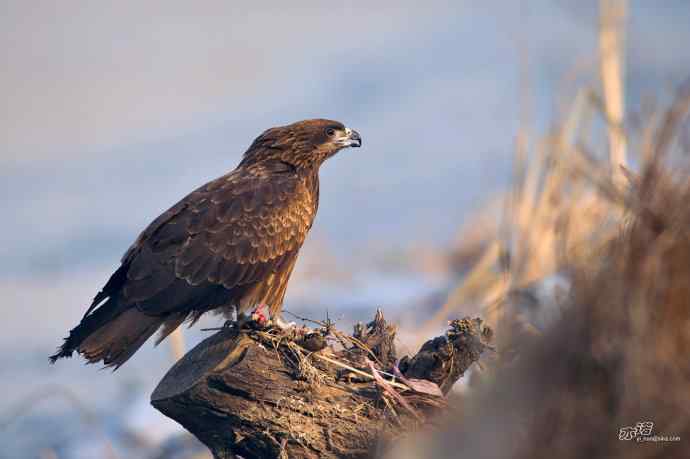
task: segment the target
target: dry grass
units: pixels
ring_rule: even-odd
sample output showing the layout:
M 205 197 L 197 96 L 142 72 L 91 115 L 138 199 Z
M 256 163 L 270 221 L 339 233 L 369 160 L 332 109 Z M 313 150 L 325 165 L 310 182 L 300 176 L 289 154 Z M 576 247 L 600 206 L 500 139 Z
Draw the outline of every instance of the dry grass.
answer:
M 624 169 L 625 185 L 618 184 L 604 160 L 598 160 L 583 143 L 575 141 L 578 122 L 600 107 L 596 98 L 584 91 L 579 94 L 568 117 L 554 133 L 544 137 L 533 163 L 518 163 L 515 188 L 507 203 L 502 230 L 487 244 L 483 256 L 455 291 L 435 321 L 473 301 L 482 301 L 488 318 L 496 324 L 499 356 L 474 382 L 473 389 L 462 397 L 445 433 L 414 438 L 414 448 L 406 442 L 395 457 L 595 458 L 677 458 L 687 457 L 690 433 L 690 364 L 687 357 L 690 341 L 690 158 L 678 139 L 690 129 L 687 119 L 690 103 L 690 83 L 680 88 L 671 106 L 632 143 L 640 163 L 639 174 Z M 653 435 L 681 438 L 679 442 L 647 442 L 619 440 L 620 429 L 645 421 L 653 422 Z M 535 288 L 557 274 L 566 279 L 567 290 L 559 297 L 539 297 Z M 552 321 L 539 332 L 532 325 L 537 311 L 554 311 Z
M 516 292 L 530 289 L 543 280 L 557 274 L 561 274 L 580 259 L 585 260 L 614 237 L 624 214 L 619 202 L 611 198 L 620 196 L 622 187 L 611 180 L 609 162 L 596 158 L 582 142 L 581 126 L 598 113 L 602 122 L 607 122 L 597 98 L 591 90 L 582 90 L 576 97 L 568 114 L 561 124 L 538 142 L 532 155 L 516 156 L 514 185 L 509 195 L 503 197 L 504 207 L 502 221 L 496 225 L 496 231 L 483 238 L 463 238 L 472 247 L 460 247 L 459 252 L 476 253 L 479 246 L 483 250 L 478 260 L 462 281 L 449 295 L 445 304 L 428 322 L 419 335 L 425 336 L 450 316 L 474 304 L 483 304 L 484 314 L 490 325 L 496 327 L 507 312 L 503 305 Z
M 517 154 L 513 190 L 504 199 L 506 209 L 494 235 L 478 242 L 484 253 L 427 326 L 434 327 L 447 316 L 479 303 L 497 332 L 498 357 L 475 381 L 470 392 L 462 396 L 449 428 L 442 433 L 414 438 L 415 449 L 405 444 L 407 454 L 396 457 L 599 458 L 687 458 L 690 438 L 690 366 L 686 355 L 690 339 L 690 160 L 679 138 L 687 137 L 690 83 L 680 88 L 670 107 L 649 117 L 639 132 L 624 132 L 620 119 L 612 116 L 611 99 L 586 88 L 579 92 L 562 122 L 538 142 L 533 151 Z M 619 440 L 620 429 L 645 421 L 653 422 L 653 436 L 679 437 L 681 441 L 645 442 Z M 603 123 L 607 137 L 585 141 L 585 131 L 597 122 Z M 556 277 L 564 281 L 562 295 L 543 295 L 544 287 Z M 638 170 L 611 167 L 622 161 L 621 144 Z M 543 312 L 551 312 L 551 321 L 538 321 Z M 597 150 L 597 144 L 608 144 L 608 149 Z
M 623 124 L 624 102 L 623 64 L 625 0 L 601 0 L 599 66 L 602 90 L 601 97 L 593 88 L 583 88 L 577 93 L 562 119 L 545 135 L 530 145 L 525 120 L 516 137 L 513 186 L 509 193 L 492 201 L 502 203 L 502 216 L 496 221 L 496 205 L 487 206 L 487 212 L 472 219 L 464 228 L 458 240 L 462 241 L 455 249 L 456 266 L 468 258 L 476 260 L 459 285 L 451 291 L 443 307 L 432 316 L 417 336 L 426 336 L 453 315 L 474 310 L 480 304 L 488 324 L 498 331 L 498 338 L 503 340 L 516 332 L 515 328 L 529 328 L 535 321 L 525 309 L 525 298 L 540 295 L 534 290 L 546 281 L 563 277 L 571 267 L 587 261 L 615 236 L 624 216 L 623 195 L 630 177 L 626 177 L 628 137 Z M 636 153 L 642 158 L 651 158 L 648 137 Z M 606 133 L 608 145 L 600 151 L 587 145 L 604 143 L 603 139 L 595 137 L 600 130 Z M 529 85 L 523 82 L 524 99 L 528 99 Z M 644 134 L 649 137 L 651 129 Z

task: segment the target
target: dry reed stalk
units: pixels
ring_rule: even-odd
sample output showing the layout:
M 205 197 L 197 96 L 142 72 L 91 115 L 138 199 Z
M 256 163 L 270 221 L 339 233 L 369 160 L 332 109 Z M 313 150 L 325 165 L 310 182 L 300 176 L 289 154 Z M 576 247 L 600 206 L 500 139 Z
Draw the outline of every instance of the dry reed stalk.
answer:
M 421 329 L 419 336 L 426 336 L 433 330 L 442 326 L 446 318 L 472 304 L 483 305 L 486 321 L 495 328 L 503 316 L 502 304 L 510 292 L 525 289 L 560 271 L 576 257 L 585 258 L 612 238 L 623 213 L 618 202 L 603 198 L 601 192 L 605 188 L 609 197 L 621 195 L 621 187 L 610 187 L 608 167 L 578 142 L 584 124 L 589 127 L 596 114 L 605 122 L 603 107 L 590 89 L 579 90 L 561 125 L 534 143 L 532 155 L 523 151 L 524 143 L 516 144 L 515 179 L 511 192 L 504 197 L 504 216 L 495 233 L 486 235 L 484 240 L 473 239 L 471 244 L 480 244 L 485 247 L 482 256 L 450 293 L 442 308 L 433 315 Z
M 185 341 L 182 329 L 179 327 L 169 335 L 169 339 L 171 354 L 174 362 L 178 361 L 179 359 L 183 357 L 186 351 Z
M 641 142 L 643 147 L 651 145 L 654 150 L 640 153 L 651 160 L 642 163 L 639 174 L 627 171 L 629 186 L 623 189 L 613 182 L 604 161 L 598 161 L 585 145 L 572 148 L 567 160 L 574 173 L 558 185 L 569 183 L 588 193 L 589 202 L 600 211 L 618 210 L 613 230 L 604 231 L 607 237 L 601 237 L 589 223 L 575 230 L 576 236 L 586 236 L 575 256 L 562 263 L 570 272 L 572 283 L 560 317 L 540 335 L 515 339 L 521 358 L 501 361 L 489 368 L 489 375 L 462 397 L 462 405 L 444 434 L 413 438 L 399 449 L 414 458 L 489 457 L 523 458 L 578 457 L 687 458 L 686 440 L 690 434 L 688 385 L 690 381 L 690 368 L 685 357 L 690 341 L 690 207 L 686 206 L 690 195 L 690 159 L 679 154 L 678 133 L 686 124 L 690 107 L 690 84 L 679 91 L 672 105 Z M 653 423 L 654 442 L 626 441 L 621 435 L 643 420 Z M 568 216 L 582 218 L 581 208 L 567 208 Z M 560 245 L 567 245 L 568 231 L 557 233 Z M 570 206 L 580 206 L 582 198 L 569 198 Z
M 625 179 L 621 172 L 620 166 L 626 166 L 626 139 L 623 133 L 624 100 L 623 57 L 624 43 L 624 25 L 627 7 L 626 0 L 600 0 L 600 29 L 599 34 L 600 56 L 600 69 L 608 131 L 610 163 L 613 182 L 619 186 L 624 185 Z

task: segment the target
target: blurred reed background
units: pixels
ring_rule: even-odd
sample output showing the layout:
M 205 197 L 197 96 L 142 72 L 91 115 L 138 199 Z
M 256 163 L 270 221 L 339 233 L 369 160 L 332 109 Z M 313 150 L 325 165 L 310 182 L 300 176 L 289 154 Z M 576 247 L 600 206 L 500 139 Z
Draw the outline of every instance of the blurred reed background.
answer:
M 629 317 L 618 295 L 635 286 L 636 321 L 650 314 L 649 290 L 668 274 L 641 268 L 626 277 L 616 270 L 627 264 L 663 265 L 662 247 L 641 230 L 629 237 L 626 229 L 640 226 L 640 210 L 649 207 L 674 230 L 662 230 L 664 244 L 680 244 L 685 213 L 669 204 L 681 205 L 687 192 L 683 176 L 690 133 L 686 118 L 687 92 L 674 90 L 690 73 L 684 56 L 690 9 L 683 1 L 660 4 L 606 0 L 599 2 L 471 2 L 371 7 L 317 7 L 301 1 L 288 14 L 277 7 L 228 9 L 214 4 L 207 16 L 179 6 L 138 12 L 132 4 L 106 12 L 80 7 L 58 30 L 61 36 L 46 62 L 63 61 L 46 72 L 19 66 L 3 86 L 19 88 L 8 98 L 6 155 L 3 159 L 6 194 L 3 210 L 18 226 L 5 234 L 2 287 L 9 316 L 2 329 L 3 401 L 0 405 L 0 458 L 208 458 L 207 451 L 148 406 L 148 394 L 169 366 L 204 335 L 198 328 L 217 324 L 215 317 L 172 337 L 166 349 L 144 351 L 114 375 L 84 367 L 76 360 L 49 369 L 46 357 L 81 313 L 129 242 L 152 216 L 197 184 L 230 169 L 258 129 L 312 115 L 339 118 L 363 133 L 366 147 L 325 167 L 321 211 L 288 292 L 287 310 L 322 319 L 327 308 L 342 331 L 380 306 L 401 324 L 400 343 L 410 349 L 444 328 L 447 318 L 480 314 L 496 329 L 497 349 L 458 389 L 458 438 L 475 438 L 464 448 L 468 457 L 479 457 L 486 446 L 502 445 L 501 434 L 513 435 L 498 418 L 515 405 L 519 424 L 533 425 L 514 392 L 500 399 L 501 379 L 520 381 L 515 387 L 540 389 L 555 355 L 542 355 L 534 349 L 577 352 L 567 346 L 602 346 L 597 337 L 582 340 L 585 324 L 568 310 L 606 322 L 617 318 L 600 312 L 612 303 L 612 314 Z M 132 49 L 118 34 L 111 53 L 98 48 L 87 69 L 104 60 L 137 58 L 118 78 L 79 83 L 94 100 L 73 88 L 77 111 L 62 94 L 71 62 L 67 46 L 75 46 L 68 24 L 109 44 L 110 36 L 91 29 L 115 28 L 133 20 Z M 45 14 L 14 5 L 5 19 L 9 61 L 25 55 L 41 61 Z M 659 338 L 647 328 L 626 334 L 630 324 L 614 322 L 612 340 L 631 346 L 624 358 L 676 362 L 662 340 L 638 357 L 640 340 Z M 626 397 L 624 414 L 599 413 L 596 400 L 591 405 L 613 437 L 594 437 L 615 458 L 618 423 L 637 421 Z M 65 116 L 59 123 L 44 121 L 36 95 L 27 95 L 33 80 L 46 74 L 55 80 L 37 94 L 58 99 L 49 107 Z M 435 457 L 462 449 L 445 435 L 419 440 L 427 452 L 409 448 L 414 456 Z M 557 388 L 590 375 L 570 372 L 560 366 L 582 364 L 574 357 L 553 368 Z M 676 413 L 669 408 L 647 411 L 671 434 L 683 435 L 686 426 L 663 421 Z M 686 307 L 680 299 L 668 334 L 683 343 Z M 538 429 L 526 430 L 514 444 L 538 446 Z M 127 106 L 104 99 L 105 109 L 98 107 L 101 96 L 136 95 Z M 518 451 L 496 448 L 494 458 L 538 453 L 526 447 Z M 142 65 L 138 49 L 146 45 L 157 60 Z M 556 404 L 561 421 L 579 398 Z M 218 66 L 213 58 L 233 56 L 231 70 Z M 675 387 L 682 387 L 677 365 L 668 363 Z M 169 74 L 174 83 L 161 94 L 155 87 Z M 650 249 L 642 255 L 624 249 L 643 242 Z M 592 291 L 609 290 L 610 295 L 593 301 Z M 575 421 L 587 423 L 587 408 L 581 408 Z M 80 19 L 101 26 L 80 29 Z M 174 111 L 197 113 L 192 121 Z M 552 446 L 567 444 L 554 433 Z M 106 123 L 99 115 L 127 121 Z M 534 402 L 535 411 L 554 409 Z M 258 33 L 268 20 L 272 32 Z M 38 36 L 23 42 L 34 27 Z M 36 119 L 37 129 L 21 124 Z M 70 127 L 70 116 L 84 121 Z M 156 35 L 155 46 L 143 38 Z M 529 372 L 519 362 L 533 362 Z M 189 90 L 188 100 L 175 95 Z M 575 440 L 570 446 L 591 447 Z
M 518 281 L 507 287 L 480 264 L 473 275 L 504 293 L 498 296 L 474 297 L 496 326 L 497 353 L 487 358 L 466 389 L 454 396 L 454 410 L 437 424 L 440 428 L 402 438 L 390 458 L 508 457 L 513 458 L 687 458 L 690 370 L 684 351 L 690 346 L 690 241 L 688 234 L 690 211 L 688 116 L 690 109 L 690 80 L 680 86 L 671 104 L 651 113 L 639 132 L 611 124 L 611 117 L 604 117 L 611 136 L 621 132 L 635 157 L 636 171 L 622 167 L 622 178 L 583 146 L 561 150 L 557 147 L 558 154 L 571 153 L 575 159 L 561 162 L 571 180 L 584 186 L 577 191 L 591 193 L 591 201 L 572 200 L 581 206 L 565 206 L 561 221 L 552 221 L 548 228 L 532 227 L 554 243 L 553 250 L 535 251 L 549 263 L 524 285 Z M 493 257 L 495 270 L 510 279 L 514 276 L 511 265 L 500 265 L 500 256 Z M 605 211 L 594 225 L 589 216 L 591 208 Z M 511 229 L 523 230 L 519 218 L 511 214 Z M 647 433 L 633 433 L 640 422 L 650 424 Z M 452 295 L 453 301 L 467 300 L 463 288 Z M 561 291 L 553 291 L 552 278 L 559 276 Z M 559 204 L 563 195 L 551 195 Z M 611 155 L 616 161 L 623 157 Z
M 687 440 L 690 435 L 690 367 L 684 354 L 690 343 L 690 232 L 689 181 L 690 163 L 690 78 L 679 85 L 668 103 L 646 105 L 638 112 L 624 111 L 624 28 L 627 3 L 620 0 L 601 0 L 599 67 L 601 85 L 581 87 L 551 131 L 526 148 L 525 133 L 518 134 L 513 189 L 498 201 L 502 204 L 490 210 L 494 218 L 479 217 L 479 221 L 490 222 L 478 236 L 463 238 L 456 251 L 463 275 L 442 308 L 430 319 L 419 338 L 445 318 L 474 309 L 494 326 L 497 340 L 496 353 L 487 357 L 461 392 L 454 396 L 454 409 L 430 431 L 423 430 L 401 439 L 391 458 L 501 457 L 520 458 L 687 458 Z M 643 421 L 651 425 L 648 433 L 626 438 L 624 434 Z
M 562 114 L 543 136 L 533 132 L 524 120 L 516 135 L 511 188 L 504 193 L 493 196 L 483 212 L 464 222 L 450 257 L 461 279 L 450 292 L 442 307 L 435 311 L 420 331 L 419 341 L 443 325 L 448 318 L 472 309 L 482 314 L 491 325 L 497 326 L 507 311 L 502 307 L 511 295 L 540 301 L 540 295 L 557 295 L 568 286 L 567 270 L 575 258 L 588 259 L 618 234 L 624 209 L 610 197 L 611 193 L 628 185 L 627 142 L 630 134 L 624 125 L 624 28 L 627 2 L 621 0 L 601 1 L 598 67 L 601 85 L 593 84 L 577 88 L 572 98 L 566 102 Z M 651 154 L 650 138 L 644 138 L 633 152 L 635 164 Z M 645 126 L 644 135 L 651 136 L 656 127 L 650 124 L 659 117 L 659 113 L 644 113 L 638 122 Z M 530 317 L 527 323 L 544 323 L 537 317 Z M 522 91 L 529 91 L 528 81 Z

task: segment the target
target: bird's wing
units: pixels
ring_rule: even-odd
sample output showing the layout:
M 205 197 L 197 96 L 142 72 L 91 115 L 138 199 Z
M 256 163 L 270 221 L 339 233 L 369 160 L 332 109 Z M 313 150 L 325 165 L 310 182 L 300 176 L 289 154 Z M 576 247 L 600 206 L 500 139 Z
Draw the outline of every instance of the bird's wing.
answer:
M 194 301 L 200 289 L 190 287 L 212 287 L 221 286 L 229 290 L 259 281 L 282 270 L 290 269 L 312 223 L 316 209 L 316 199 L 298 175 L 288 167 L 279 165 L 269 169 L 265 166 L 247 169 L 241 168 L 196 190 L 155 220 L 141 235 L 123 258 L 123 266 L 128 266 L 122 294 L 126 303 L 135 304 L 144 312 L 155 314 L 174 312 Z

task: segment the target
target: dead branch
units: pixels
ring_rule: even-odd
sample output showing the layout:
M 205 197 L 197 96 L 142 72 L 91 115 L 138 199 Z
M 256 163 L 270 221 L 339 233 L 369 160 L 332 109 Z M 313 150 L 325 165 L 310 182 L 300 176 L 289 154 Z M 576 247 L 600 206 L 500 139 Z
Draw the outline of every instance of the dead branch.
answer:
M 379 310 L 373 321 L 365 326 L 358 324 L 352 336 L 335 331 L 331 325 L 317 330 L 302 328 L 288 336 L 280 332 L 259 330 L 236 331 L 232 329 L 221 330 L 201 343 L 184 356 L 166 375 L 152 394 L 152 404 L 165 415 L 177 421 L 209 447 L 216 459 L 228 459 L 236 456 L 270 458 L 351 458 L 370 457 L 391 439 L 425 424 L 446 405 L 443 396 L 489 345 L 492 332 L 477 319 L 466 319 L 452 321 L 446 334 L 426 342 L 417 355 L 398 360 L 394 343 L 396 328 L 385 321 Z M 331 336 L 337 339 L 336 345 L 326 345 Z

